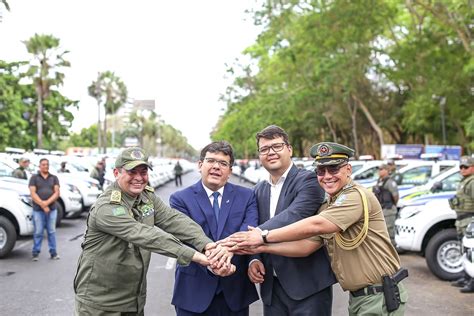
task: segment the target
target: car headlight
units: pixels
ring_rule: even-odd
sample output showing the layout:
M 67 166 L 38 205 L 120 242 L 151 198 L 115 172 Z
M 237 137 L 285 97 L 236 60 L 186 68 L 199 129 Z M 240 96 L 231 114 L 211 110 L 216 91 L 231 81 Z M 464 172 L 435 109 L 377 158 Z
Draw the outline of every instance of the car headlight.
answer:
M 33 203 L 33 201 L 30 195 L 20 195 L 20 200 L 27 205 L 32 207 Z
M 422 208 L 418 207 L 405 207 L 401 209 L 399 213 L 399 218 L 404 219 L 406 219 L 412 217 L 416 215 L 422 211 Z
M 67 186 L 68 190 L 80 195 L 80 191 L 79 190 L 76 186 L 69 184 L 67 184 Z

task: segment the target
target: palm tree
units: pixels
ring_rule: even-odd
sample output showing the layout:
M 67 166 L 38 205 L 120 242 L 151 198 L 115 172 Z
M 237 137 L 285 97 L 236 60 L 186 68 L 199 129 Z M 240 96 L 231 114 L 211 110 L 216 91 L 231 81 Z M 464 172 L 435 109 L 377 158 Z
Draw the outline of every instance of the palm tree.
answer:
M 103 89 L 101 85 L 101 73 L 98 73 L 98 75 L 97 80 L 92 82 L 92 83 L 88 88 L 88 92 L 90 96 L 96 99 L 98 107 L 98 113 L 97 134 L 97 147 L 100 152 L 101 144 L 101 122 L 100 117 L 101 107 L 100 109 L 101 101 L 102 97 L 104 93 Z
M 120 107 L 127 102 L 127 89 L 122 80 L 111 71 L 104 71 L 106 72 L 99 73 L 96 81 L 92 82 L 88 89 L 89 95 L 95 98 L 98 102 L 99 112 L 98 125 L 100 131 L 100 106 L 102 99 L 105 99 L 105 113 L 106 117 L 104 121 L 103 142 L 102 142 L 104 153 L 106 153 L 107 143 L 107 115 L 115 114 Z M 98 146 L 100 146 L 100 132 L 98 136 L 99 137 Z M 113 136 L 112 144 L 113 148 L 115 145 Z
M 43 101 L 50 95 L 50 87 L 62 85 L 64 78 L 64 74 L 57 71 L 58 68 L 65 67 L 70 67 L 70 63 L 64 59 L 64 55 L 69 51 L 61 51 L 59 48 L 60 40 L 51 35 L 42 35 L 36 34 L 28 40 L 23 42 L 26 46 L 28 53 L 34 54 L 28 70 L 27 75 L 31 77 L 37 94 L 37 111 L 36 115 L 37 127 L 37 148 L 43 148 Z
M 0 0 L 0 4 L 1 4 L 5 7 L 7 11 L 10 11 L 10 8 L 8 2 L 5 0 Z M 0 23 L 2 20 L 2 13 L 0 8 Z

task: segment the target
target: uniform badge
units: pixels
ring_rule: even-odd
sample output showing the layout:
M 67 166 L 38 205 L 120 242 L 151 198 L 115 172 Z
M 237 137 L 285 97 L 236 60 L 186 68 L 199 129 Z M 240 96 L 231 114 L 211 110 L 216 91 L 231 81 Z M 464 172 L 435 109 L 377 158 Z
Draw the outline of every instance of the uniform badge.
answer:
M 120 206 L 121 207 L 114 208 L 112 212 L 114 216 L 121 216 L 126 214 L 127 213 L 124 207 Z
M 110 202 L 116 203 L 120 203 L 121 201 L 121 192 L 117 190 L 113 190 L 115 191 L 112 191 L 110 199 Z
M 145 204 L 140 207 L 140 211 L 142 212 L 144 218 L 154 213 L 153 204 Z
M 343 194 L 339 196 L 334 203 L 334 205 L 339 206 L 341 206 L 347 198 L 347 195 L 345 194 Z
M 323 144 L 319 146 L 318 151 L 318 156 L 323 157 L 323 156 L 327 156 L 331 155 L 331 151 L 329 147 L 325 144 Z
M 133 150 L 130 154 L 131 157 L 136 160 L 142 160 L 144 157 L 143 153 L 139 150 Z

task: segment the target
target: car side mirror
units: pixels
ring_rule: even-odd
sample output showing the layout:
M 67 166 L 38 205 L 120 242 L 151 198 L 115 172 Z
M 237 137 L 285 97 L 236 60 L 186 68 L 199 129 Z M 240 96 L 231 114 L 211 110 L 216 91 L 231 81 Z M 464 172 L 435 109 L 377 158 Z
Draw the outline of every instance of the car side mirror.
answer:
M 442 191 L 443 187 L 443 186 L 442 182 L 435 182 L 431 188 L 430 191 L 434 193 L 435 192 L 437 192 Z

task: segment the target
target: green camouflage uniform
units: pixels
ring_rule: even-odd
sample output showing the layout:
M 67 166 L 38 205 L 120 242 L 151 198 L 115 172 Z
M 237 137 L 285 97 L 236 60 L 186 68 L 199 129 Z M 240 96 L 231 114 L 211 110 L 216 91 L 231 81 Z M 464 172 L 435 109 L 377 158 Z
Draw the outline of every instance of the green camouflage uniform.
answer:
M 459 236 L 463 236 L 467 226 L 471 221 L 471 219 L 474 215 L 474 174 L 461 180 L 459 184 L 457 189 L 456 196 L 449 201 L 451 208 L 455 210 L 457 214 L 457 218 L 455 224 L 457 232 Z
M 13 177 L 23 179 L 27 179 L 27 175 L 25 170 L 26 169 L 20 166 L 21 167 L 16 168 L 12 173 L 12 175 Z
M 201 252 L 207 243 L 213 242 L 204 233 L 199 225 L 194 222 L 187 216 L 165 205 L 159 198 L 155 196 L 153 188 L 148 187 L 137 197 L 132 197 L 121 191 L 116 181 L 100 196 L 92 208 L 87 220 L 87 229 L 82 247 L 83 251 L 79 259 L 77 271 L 74 282 L 76 305 L 76 315 L 119 315 L 123 313 L 142 316 L 146 298 L 146 276 L 151 254 L 153 252 L 176 258 L 179 264 L 188 266 L 196 250 L 182 244 L 185 243 L 193 246 Z

